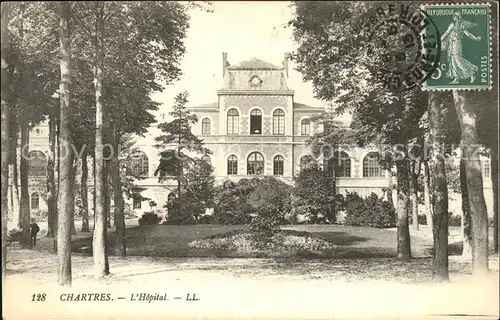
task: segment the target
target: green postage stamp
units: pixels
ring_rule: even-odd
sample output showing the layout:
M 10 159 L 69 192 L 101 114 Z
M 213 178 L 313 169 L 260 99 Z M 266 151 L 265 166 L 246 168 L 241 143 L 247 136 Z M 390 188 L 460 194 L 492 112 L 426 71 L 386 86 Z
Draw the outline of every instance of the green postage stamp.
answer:
M 441 45 L 439 65 L 435 72 L 424 83 L 423 88 L 427 90 L 490 90 L 492 83 L 492 72 L 490 22 L 491 22 L 490 7 L 488 3 L 462 3 L 458 4 L 422 4 L 422 9 L 433 22 L 440 34 Z

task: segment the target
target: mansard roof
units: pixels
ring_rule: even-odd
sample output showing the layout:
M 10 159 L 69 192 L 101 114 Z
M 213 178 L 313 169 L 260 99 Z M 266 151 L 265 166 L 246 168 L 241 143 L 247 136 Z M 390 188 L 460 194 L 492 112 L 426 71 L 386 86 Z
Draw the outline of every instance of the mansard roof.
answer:
M 256 69 L 263 70 L 282 70 L 283 68 L 261 60 L 254 57 L 253 59 L 247 60 L 235 65 L 232 65 L 228 66 L 228 69 L 235 70 L 233 69 L 248 70 Z

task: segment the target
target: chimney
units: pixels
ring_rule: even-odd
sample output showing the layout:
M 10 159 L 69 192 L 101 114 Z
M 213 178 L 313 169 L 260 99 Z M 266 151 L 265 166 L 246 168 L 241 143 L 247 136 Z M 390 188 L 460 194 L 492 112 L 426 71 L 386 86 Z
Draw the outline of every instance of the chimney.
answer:
M 222 62 L 223 76 L 224 76 L 228 65 L 227 58 L 227 52 L 222 52 Z
M 284 55 L 283 67 L 284 67 L 287 78 L 288 78 L 289 74 L 288 60 L 290 59 L 290 54 L 289 52 L 285 52 Z

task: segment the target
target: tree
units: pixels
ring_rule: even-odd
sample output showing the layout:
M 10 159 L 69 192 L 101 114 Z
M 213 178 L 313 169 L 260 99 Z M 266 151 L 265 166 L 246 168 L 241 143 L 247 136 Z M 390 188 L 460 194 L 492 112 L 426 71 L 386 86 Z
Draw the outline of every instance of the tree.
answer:
M 154 174 L 161 180 L 165 179 L 174 171 L 177 181 L 177 200 L 182 204 L 182 181 L 185 174 L 186 161 L 191 159 L 187 153 L 191 153 L 207 155 L 213 153 L 208 149 L 203 147 L 203 141 L 191 132 L 191 126 L 197 123 L 198 118 L 187 109 L 186 105 L 189 94 L 186 92 L 181 92 L 175 98 L 175 103 L 172 110 L 169 114 L 173 117 L 172 121 L 159 124 L 158 127 L 164 133 L 154 139 L 159 143 L 156 147 L 165 149 L 161 153 L 159 164 Z
M 95 32 L 93 42 L 95 52 L 94 61 L 94 75 L 95 95 L 96 117 L 95 150 L 95 164 L 94 181 L 96 202 L 94 208 L 95 222 L 93 238 L 93 251 L 95 275 L 98 279 L 109 275 L 109 266 L 108 257 L 106 249 L 107 235 L 105 205 L 105 197 L 106 187 L 104 161 L 103 155 L 104 129 L 104 117 L 102 89 L 104 62 L 104 12 L 104 2 L 95 2 Z
M 72 147 L 71 130 L 71 105 L 70 101 L 71 91 L 71 80 L 70 63 L 71 59 L 70 34 L 70 27 L 69 23 L 70 19 L 71 5 L 69 2 L 61 2 L 60 25 L 61 70 L 60 99 L 60 137 L 59 146 L 65 151 L 60 153 L 63 157 L 60 161 L 60 171 L 58 202 L 58 228 L 57 237 L 58 259 L 58 283 L 61 285 L 71 285 L 72 280 L 71 269 L 71 230 L 73 221 L 74 209 L 74 173 L 73 168 L 74 156 Z
M 114 197 L 114 218 L 116 229 L 116 255 L 121 257 L 125 257 L 126 255 L 125 230 L 124 209 L 123 193 L 121 179 L 118 150 L 119 146 L 119 139 L 117 136 L 117 132 L 116 127 L 113 123 L 112 137 L 113 153 L 111 159 L 110 169 L 112 170 L 112 174 Z
M 466 93 L 457 91 L 453 91 L 454 102 L 461 128 L 464 153 L 462 156 L 465 161 L 465 169 L 467 180 L 467 186 L 469 202 L 469 207 L 471 219 L 472 245 L 472 263 L 473 275 L 483 275 L 488 273 L 488 226 L 486 205 L 484 200 L 482 174 L 478 151 L 479 151 L 479 140 L 477 132 L 477 117 L 472 104 L 468 101 Z
M 371 144 L 376 146 L 385 145 L 395 145 L 401 147 L 391 150 L 383 150 L 389 160 L 380 159 L 386 170 L 396 165 L 398 186 L 398 258 L 405 260 L 411 258 L 408 224 L 408 202 L 410 194 L 409 181 L 411 159 L 408 158 L 408 145 L 422 138 L 423 130 L 418 123 L 427 109 L 426 95 L 416 88 L 402 92 L 396 92 L 387 87 L 385 83 L 379 80 L 380 64 L 374 63 L 387 53 L 384 48 L 371 48 L 367 45 L 370 41 L 371 32 L 364 27 L 367 18 L 375 11 L 378 4 L 369 3 L 307 2 L 295 2 L 295 16 L 289 24 L 293 27 L 293 37 L 299 45 L 297 52 L 292 57 L 297 63 L 297 70 L 302 73 L 303 79 L 312 83 L 315 94 L 321 100 L 334 102 L 336 113 L 341 114 L 350 110 L 354 118 L 351 128 L 355 130 L 357 143 L 360 147 Z M 395 154 L 402 156 L 396 160 Z
M 432 267 L 434 279 L 438 281 L 445 281 L 449 279 L 448 272 L 448 194 L 443 144 L 443 135 L 441 124 L 441 113 L 442 105 L 436 92 L 429 92 L 429 125 L 432 148 L 434 168 L 433 169 L 433 203 L 434 227 L 433 231 L 434 247 L 434 253 Z
M 7 198 L 9 167 L 9 149 L 10 145 L 9 136 L 9 106 L 7 100 L 8 93 L 7 91 L 10 87 L 7 66 L 7 58 L 6 56 L 9 44 L 9 33 L 8 29 L 9 9 L 9 4 L 6 3 L 2 5 L 1 16 L 1 198 L 2 246 L 2 278 L 4 283 L 6 276 L 7 250 L 7 217 L 8 213 Z
M 296 214 L 302 214 L 307 216 L 309 221 L 314 224 L 324 222 L 327 218 L 331 216 L 330 211 L 334 204 L 334 199 L 330 191 L 331 187 L 331 182 L 329 178 L 321 168 L 314 161 L 306 167 L 301 169 L 297 176 L 294 178 L 295 186 L 293 192 L 293 205 Z

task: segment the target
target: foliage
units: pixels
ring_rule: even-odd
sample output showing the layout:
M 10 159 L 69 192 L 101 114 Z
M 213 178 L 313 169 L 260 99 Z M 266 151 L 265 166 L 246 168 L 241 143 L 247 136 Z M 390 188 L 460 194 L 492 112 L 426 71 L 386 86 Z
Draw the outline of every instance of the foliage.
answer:
M 215 184 L 215 178 L 213 174 L 213 166 L 209 163 L 203 160 L 196 158 L 191 158 L 186 160 L 184 167 L 184 174 L 179 178 L 182 182 L 181 187 L 181 199 L 189 199 L 188 201 L 176 199 L 167 203 L 168 216 L 165 224 L 192 224 L 197 223 L 201 216 L 205 214 L 206 210 L 214 206 Z
M 390 228 L 396 226 L 396 217 L 394 207 L 388 202 L 381 199 L 374 193 L 363 199 L 356 193 L 348 193 L 346 197 L 346 213 L 345 224 L 353 226 L 366 226 L 380 228 Z
M 419 225 L 427 225 L 427 218 L 425 214 L 419 214 L 418 217 L 418 221 Z M 413 219 L 412 215 L 409 215 L 409 224 L 413 224 Z
M 448 225 L 451 226 L 461 226 L 461 217 L 462 216 L 453 214 L 453 212 L 449 212 L 448 215 Z
M 252 215 L 253 209 L 247 200 L 248 196 L 255 188 L 259 182 L 258 178 L 248 179 L 244 178 L 235 183 L 231 181 L 227 181 L 216 188 L 214 203 L 214 219 L 217 223 L 224 224 L 248 224 L 252 219 Z
M 177 225 L 188 225 L 197 223 L 195 217 L 189 209 L 188 203 L 181 202 L 177 199 L 172 201 L 167 204 L 168 215 L 166 219 L 162 224 Z
M 285 214 L 291 211 L 291 200 L 290 195 L 292 191 L 292 187 L 285 183 L 272 177 L 264 177 L 259 183 L 252 192 L 248 195 L 248 202 L 255 213 L 251 221 L 252 230 L 257 231 L 271 231 L 276 229 L 284 220 Z
M 139 223 L 139 225 L 154 225 L 158 224 L 161 220 L 161 219 L 158 215 L 153 212 L 145 212 L 138 221 Z
M 332 187 L 331 182 L 331 178 L 327 176 L 317 163 L 313 163 L 302 169 L 296 177 L 294 177 L 295 185 L 293 191 L 293 206 L 297 215 L 305 215 L 308 219 L 308 221 L 315 224 L 328 222 L 332 223 L 335 222 L 335 218 L 331 213 L 331 208 L 335 203 L 333 195 L 331 191 Z
M 175 98 L 175 102 L 172 110 L 169 114 L 173 117 L 172 121 L 159 124 L 158 128 L 162 130 L 162 134 L 154 139 L 159 143 L 155 147 L 163 149 L 159 163 L 154 175 L 159 177 L 160 182 L 161 181 L 172 175 L 177 176 L 180 185 L 184 175 L 187 160 L 191 159 L 188 153 L 194 153 L 206 155 L 213 153 L 208 149 L 203 147 L 203 141 L 191 132 L 192 125 L 196 124 L 198 120 L 196 115 L 191 113 L 186 106 L 189 94 L 186 92 L 181 92 Z

